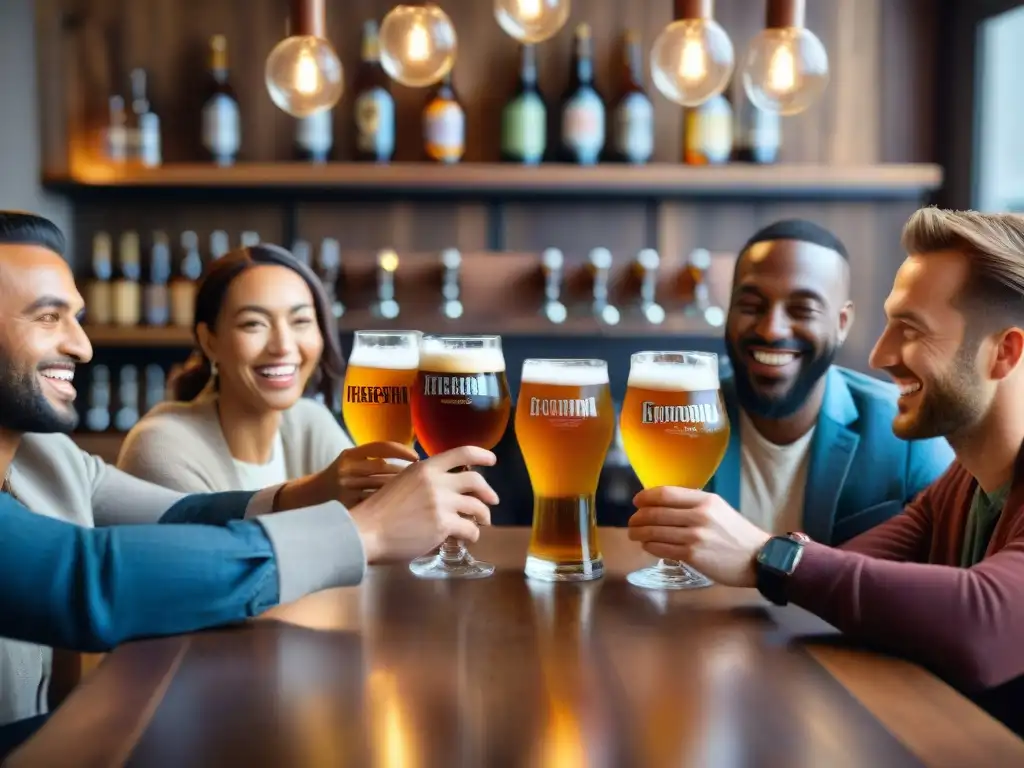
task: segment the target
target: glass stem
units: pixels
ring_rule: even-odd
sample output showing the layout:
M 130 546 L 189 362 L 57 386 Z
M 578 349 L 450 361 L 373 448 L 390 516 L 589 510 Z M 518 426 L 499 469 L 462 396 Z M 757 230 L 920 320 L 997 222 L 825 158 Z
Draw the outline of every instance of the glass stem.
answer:
M 438 553 L 442 561 L 450 564 L 462 562 L 469 554 L 462 541 L 454 537 L 448 537 L 442 544 Z M 471 471 L 469 465 L 452 469 L 453 472 L 458 472 Z
M 678 560 L 662 558 L 659 563 L 659 568 L 677 568 L 682 566 L 682 562 Z

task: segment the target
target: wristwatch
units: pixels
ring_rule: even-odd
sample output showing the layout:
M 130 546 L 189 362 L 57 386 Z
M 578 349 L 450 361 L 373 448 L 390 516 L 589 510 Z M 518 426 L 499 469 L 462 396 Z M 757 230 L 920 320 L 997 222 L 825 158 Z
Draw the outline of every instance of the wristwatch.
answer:
M 790 532 L 783 536 L 774 536 L 767 541 L 758 553 L 755 563 L 757 588 L 764 597 L 776 605 L 783 606 L 789 602 L 786 596 L 786 583 L 788 578 L 795 570 L 802 556 L 805 545 L 810 541 L 810 537 L 798 532 Z

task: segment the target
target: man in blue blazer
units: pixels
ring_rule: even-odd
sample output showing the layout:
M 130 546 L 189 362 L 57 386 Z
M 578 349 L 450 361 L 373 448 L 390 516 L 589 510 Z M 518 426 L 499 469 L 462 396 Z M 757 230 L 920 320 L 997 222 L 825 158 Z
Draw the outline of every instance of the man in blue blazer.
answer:
M 846 248 L 833 233 L 807 220 L 783 220 L 765 227 L 748 240 L 737 259 L 726 329 L 726 346 L 733 373 L 721 383 L 732 432 L 725 457 L 708 487 L 765 530 L 777 533 L 800 531 L 821 542 L 835 546 L 899 513 L 906 503 L 947 470 L 954 453 L 944 439 L 904 441 L 891 432 L 899 394 L 893 385 L 832 364 L 854 321 L 849 293 L 850 272 Z

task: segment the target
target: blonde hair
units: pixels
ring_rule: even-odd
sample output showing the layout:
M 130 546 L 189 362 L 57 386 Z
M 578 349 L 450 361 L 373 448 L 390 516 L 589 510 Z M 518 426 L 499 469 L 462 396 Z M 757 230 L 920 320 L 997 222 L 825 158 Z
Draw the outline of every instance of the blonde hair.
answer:
M 974 211 L 957 211 L 928 207 L 916 211 L 907 222 L 902 232 L 901 243 L 906 252 L 912 254 L 926 254 L 941 251 L 956 251 L 965 254 L 970 260 L 971 277 L 965 292 L 968 298 L 979 300 L 989 309 L 1005 310 L 1024 315 L 1024 216 L 1013 214 L 987 214 Z

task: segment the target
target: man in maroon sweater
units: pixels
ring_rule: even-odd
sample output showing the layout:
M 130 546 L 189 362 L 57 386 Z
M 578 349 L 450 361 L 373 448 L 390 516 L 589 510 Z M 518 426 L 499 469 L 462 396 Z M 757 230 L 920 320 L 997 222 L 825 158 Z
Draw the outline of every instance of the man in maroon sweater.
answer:
M 907 254 L 884 306 L 889 322 L 871 354 L 871 366 L 888 372 L 900 387 L 899 411 L 892 425 L 896 435 L 907 440 L 945 436 L 957 455 L 954 464 L 897 516 L 835 549 L 811 541 L 799 533 L 773 537 L 753 525 L 716 495 L 688 489 L 666 487 L 646 489 L 635 497 L 637 511 L 630 520 L 630 536 L 655 556 L 684 560 L 720 584 L 755 587 L 776 604 L 792 602 L 814 613 L 846 633 L 928 665 L 1020 733 L 1024 727 L 1024 309 L 1024 217 L 927 209 L 915 212 L 902 232 Z

